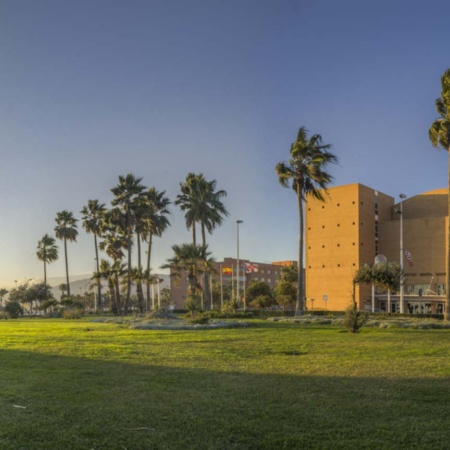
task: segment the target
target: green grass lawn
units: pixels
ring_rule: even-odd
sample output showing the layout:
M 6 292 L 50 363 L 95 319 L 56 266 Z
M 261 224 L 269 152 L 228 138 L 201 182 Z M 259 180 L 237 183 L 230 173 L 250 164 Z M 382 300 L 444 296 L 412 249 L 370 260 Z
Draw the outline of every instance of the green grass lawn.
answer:
M 0 449 L 294 449 L 298 448 L 371 449 L 449 449 L 450 443 L 450 330 L 366 329 L 355 335 L 331 326 L 310 326 L 254 321 L 251 328 L 190 331 L 152 331 L 130 330 L 120 325 L 80 320 L 0 320 Z

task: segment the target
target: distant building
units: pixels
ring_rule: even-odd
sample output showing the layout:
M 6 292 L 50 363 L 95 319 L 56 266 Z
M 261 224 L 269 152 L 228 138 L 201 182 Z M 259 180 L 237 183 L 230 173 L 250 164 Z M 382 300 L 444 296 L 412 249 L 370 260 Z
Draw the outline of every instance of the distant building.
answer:
M 283 261 L 271 263 L 266 263 L 252 262 L 246 259 L 239 259 L 240 268 L 239 273 L 240 293 L 242 297 L 245 295 L 245 289 L 254 281 L 262 281 L 266 283 L 273 289 L 277 285 L 282 266 L 297 264 L 295 261 Z M 220 282 L 221 278 L 223 284 L 227 284 L 232 286 L 234 292 L 236 292 L 236 287 L 238 278 L 237 259 L 233 258 L 225 258 L 220 262 L 215 262 L 213 265 L 215 273 L 212 276 L 212 281 Z M 186 276 L 182 276 L 176 282 L 171 275 L 170 279 L 171 299 L 171 303 L 177 309 L 183 309 L 187 294 L 187 290 L 188 286 Z M 219 299 L 213 298 L 213 304 L 218 305 Z M 204 280 L 198 280 L 202 283 Z
M 352 281 L 357 270 L 365 264 L 373 264 L 376 255 L 383 254 L 389 261 L 400 263 L 400 223 L 399 204 L 390 196 L 360 184 L 331 187 L 325 203 L 309 198 L 306 210 L 306 238 L 305 242 L 306 256 L 306 294 L 308 307 L 313 303 L 315 309 L 343 310 L 351 303 Z M 448 189 L 439 189 L 403 200 L 403 238 L 405 279 L 405 312 L 432 312 L 443 313 L 446 287 L 446 260 L 448 209 Z M 368 311 L 371 307 L 372 297 L 371 286 L 362 285 L 356 288 L 356 300 L 359 308 Z M 387 299 L 385 293 L 377 293 L 375 297 L 376 309 L 387 310 Z M 396 313 L 399 309 L 399 295 L 392 296 L 391 310 Z

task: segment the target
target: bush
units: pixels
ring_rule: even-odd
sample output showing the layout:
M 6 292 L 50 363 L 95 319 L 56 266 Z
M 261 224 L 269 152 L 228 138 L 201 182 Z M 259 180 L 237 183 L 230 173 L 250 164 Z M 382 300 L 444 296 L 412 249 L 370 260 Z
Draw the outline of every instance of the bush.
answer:
M 62 314 L 63 314 L 63 318 L 68 319 L 81 319 L 82 315 L 82 313 L 80 309 L 65 309 Z
M 209 323 L 210 318 L 206 315 L 200 314 L 193 317 L 191 317 L 187 320 L 192 324 L 194 324 L 203 325 Z
M 8 313 L 4 311 L 0 311 L 0 321 L 1 319 L 5 319 L 5 320 L 9 318 L 9 314 Z
M 4 312 L 6 313 L 12 318 L 17 318 L 24 315 L 24 311 L 22 307 L 18 302 L 14 301 L 10 301 L 5 305 Z
M 200 307 L 200 300 L 198 296 L 194 294 L 189 294 L 185 302 L 185 306 L 188 310 L 192 317 L 198 311 Z
M 353 333 L 357 333 L 361 327 L 365 324 L 368 319 L 367 313 L 362 312 L 357 309 L 355 304 L 351 304 L 345 311 L 345 314 L 343 323 L 349 332 Z

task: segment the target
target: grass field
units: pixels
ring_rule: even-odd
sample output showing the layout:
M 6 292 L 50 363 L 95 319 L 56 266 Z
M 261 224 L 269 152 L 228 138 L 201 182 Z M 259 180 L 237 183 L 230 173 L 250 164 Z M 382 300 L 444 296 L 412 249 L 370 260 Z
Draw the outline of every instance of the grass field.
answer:
M 450 442 L 450 330 L 366 329 L 355 335 L 331 326 L 301 326 L 294 324 L 269 323 L 255 320 L 250 328 L 191 331 L 150 331 L 130 330 L 120 325 L 79 320 L 0 320 L 0 449 L 298 449 L 303 448 L 332 449 L 449 449 Z

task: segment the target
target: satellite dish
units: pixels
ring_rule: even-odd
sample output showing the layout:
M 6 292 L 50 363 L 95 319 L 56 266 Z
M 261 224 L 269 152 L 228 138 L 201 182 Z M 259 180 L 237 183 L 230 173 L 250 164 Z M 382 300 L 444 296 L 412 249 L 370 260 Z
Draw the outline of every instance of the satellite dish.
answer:
M 380 254 L 375 257 L 375 264 L 385 264 L 387 263 L 387 259 L 384 255 Z

